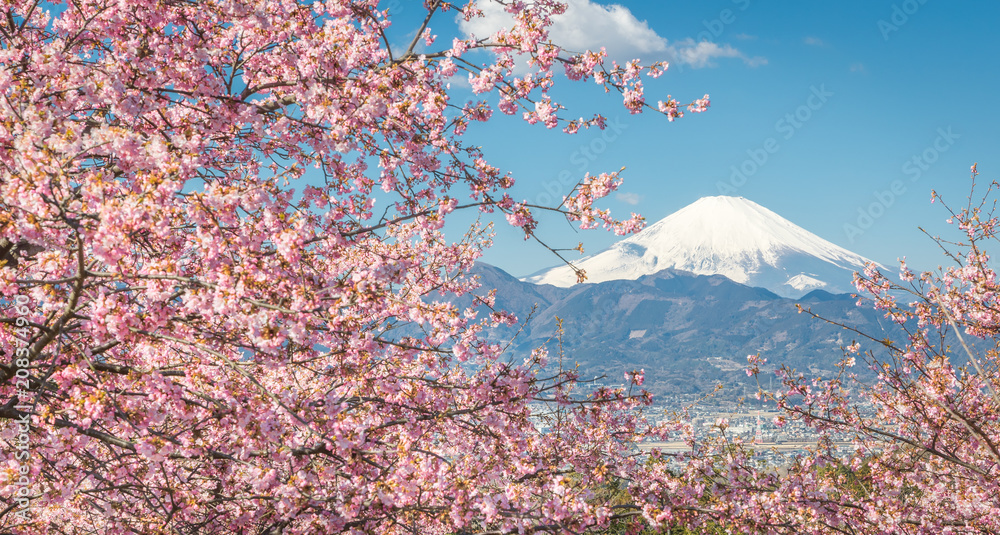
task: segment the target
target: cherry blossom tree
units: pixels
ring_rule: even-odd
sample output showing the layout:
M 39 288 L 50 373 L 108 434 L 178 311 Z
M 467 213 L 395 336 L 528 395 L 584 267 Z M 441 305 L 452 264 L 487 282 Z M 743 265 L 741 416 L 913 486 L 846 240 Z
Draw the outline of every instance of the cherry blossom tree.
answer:
M 386 36 L 393 14 L 373 0 L 186 0 L 41 2 L 4 0 L 0 25 L 0 296 L 4 311 L 0 332 L 0 473 L 0 528 L 14 533 L 127 534 L 477 533 L 585 531 L 640 512 L 595 501 L 594 488 L 642 469 L 629 444 L 646 432 L 634 409 L 650 400 L 642 391 L 604 389 L 588 393 L 569 371 L 544 372 L 546 352 L 511 357 L 483 328 L 516 320 L 499 309 L 484 317 L 452 305 L 447 296 L 477 295 L 477 306 L 492 307 L 492 295 L 467 274 L 491 239 L 488 226 L 473 226 L 460 240 L 445 239 L 444 222 L 458 209 L 497 214 L 535 240 L 538 210 L 556 211 L 583 228 L 603 226 L 624 234 L 642 227 L 639 215 L 619 221 L 594 204 L 621 184 L 618 173 L 583 176 L 559 206 L 534 206 L 508 194 L 516 177 L 490 164 L 466 127 L 491 120 L 495 111 L 569 133 L 604 126 L 604 117 L 569 118 L 551 88 L 586 81 L 619 95 L 630 113 L 652 110 L 674 120 L 685 107 L 673 99 L 647 105 L 642 80 L 662 74 L 668 66 L 606 63 L 603 51 L 566 51 L 547 39 L 547 27 L 566 7 L 555 1 L 504 2 L 513 24 L 488 36 L 459 36 L 438 47 L 431 26 L 442 17 L 477 17 L 477 7 L 435 0 L 407 3 L 426 15 L 404 51 Z M 460 102 L 447 85 L 458 76 L 467 80 L 476 98 Z M 556 404 L 545 434 L 531 408 Z M 707 95 L 686 108 L 703 112 Z
M 782 411 L 775 423 L 803 422 L 821 435 L 816 447 L 782 467 L 762 464 L 750 445 L 727 433 L 727 421 L 718 422 L 715 436 L 695 446 L 694 452 L 654 463 L 643 484 L 636 485 L 633 503 L 642 504 L 646 521 L 656 525 L 708 526 L 743 533 L 891 534 L 1000 533 L 1000 322 L 1000 282 L 985 249 L 1000 237 L 995 190 L 1000 184 L 993 182 L 985 193 L 971 193 L 968 205 L 958 210 L 945 206 L 962 239 L 934 238 L 955 264 L 935 272 L 915 273 L 902 261 L 898 279 L 884 275 L 873 264 L 856 277 L 860 305 L 881 309 L 897 330 L 891 334 L 853 332 L 857 341 L 846 347 L 837 378 L 811 377 L 783 367 L 776 371 L 784 384 L 777 392 L 761 392 Z M 873 384 L 860 380 L 853 370 L 865 364 L 878 375 Z M 763 374 L 765 358 L 751 355 L 749 374 Z M 834 439 L 850 440 L 850 448 L 839 447 Z M 976 165 L 971 169 L 975 187 Z

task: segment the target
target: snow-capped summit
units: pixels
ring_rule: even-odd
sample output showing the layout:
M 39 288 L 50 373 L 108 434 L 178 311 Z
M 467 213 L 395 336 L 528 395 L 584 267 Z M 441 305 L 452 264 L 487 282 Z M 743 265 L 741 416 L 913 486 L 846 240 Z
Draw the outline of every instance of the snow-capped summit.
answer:
M 868 260 L 811 233 L 758 204 L 741 197 L 717 196 L 702 198 L 599 253 L 586 257 L 575 264 L 586 271 L 587 281 L 593 283 L 619 279 L 634 279 L 669 268 L 705 275 L 720 274 L 745 285 L 765 288 L 784 297 L 799 297 L 818 288 L 833 293 L 853 293 L 852 272 L 863 270 Z M 541 271 L 522 280 L 529 282 L 567 287 L 576 283 L 576 276 L 568 265 Z

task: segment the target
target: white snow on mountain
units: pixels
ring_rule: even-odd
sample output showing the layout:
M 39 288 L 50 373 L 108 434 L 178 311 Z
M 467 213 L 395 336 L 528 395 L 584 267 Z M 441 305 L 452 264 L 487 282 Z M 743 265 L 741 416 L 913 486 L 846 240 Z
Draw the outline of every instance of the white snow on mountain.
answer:
M 795 289 L 798 290 L 810 291 L 814 289 L 819 289 L 828 285 L 824 282 L 804 274 L 800 274 L 792 277 L 785 283 Z
M 786 297 L 800 297 L 817 288 L 834 293 L 849 293 L 855 291 L 851 283 L 853 272 L 862 270 L 869 260 L 816 236 L 766 208 L 742 197 L 717 196 L 702 198 L 603 251 L 574 263 L 586 271 L 588 284 L 619 279 L 634 279 L 670 268 L 706 275 L 721 274 L 737 282 L 766 289 Z M 570 267 L 564 265 L 541 271 L 524 279 L 528 282 L 566 287 L 576 284 L 576 276 Z

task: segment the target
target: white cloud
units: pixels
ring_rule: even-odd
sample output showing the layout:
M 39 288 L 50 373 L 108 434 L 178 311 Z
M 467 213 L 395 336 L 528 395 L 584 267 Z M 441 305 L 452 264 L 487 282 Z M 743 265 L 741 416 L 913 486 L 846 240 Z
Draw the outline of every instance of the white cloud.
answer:
M 714 66 L 711 60 L 719 58 L 735 58 L 742 59 L 747 65 L 754 67 L 767 64 L 767 59 L 759 56 L 749 57 L 730 45 L 721 45 L 708 41 L 696 42 L 690 38 L 672 44 L 668 46 L 667 54 L 671 61 L 678 62 L 696 68 Z
M 809 36 L 803 39 L 804 44 L 811 46 L 823 47 L 827 46 L 827 43 L 818 37 Z
M 586 0 L 569 0 L 566 13 L 553 17 L 553 24 L 550 28 L 550 39 L 564 48 L 574 52 L 582 52 L 586 50 L 597 50 L 604 45 L 610 55 L 631 58 L 664 51 L 668 42 L 650 28 L 647 22 L 638 20 L 627 8 L 616 4 L 605 6 Z M 459 25 L 462 31 L 480 38 L 488 36 L 500 28 L 511 25 L 512 18 L 498 3 L 485 2 L 479 5 L 485 16 L 468 21 L 460 20 Z
M 597 50 L 604 45 L 611 59 L 622 62 L 637 58 L 647 61 L 664 60 L 697 68 L 713 66 L 712 60 L 718 58 L 737 58 L 752 66 L 766 64 L 766 59 L 761 57 L 751 58 L 729 45 L 720 45 L 708 41 L 696 42 L 690 38 L 674 42 L 670 42 L 650 28 L 647 22 L 638 20 L 627 7 L 617 4 L 602 5 L 591 0 L 567 0 L 568 7 L 565 13 L 553 17 L 553 24 L 550 28 L 550 39 L 565 49 L 574 52 Z M 509 27 L 513 19 L 499 4 L 488 2 L 480 5 L 484 16 L 470 21 L 459 20 L 459 27 L 464 33 L 481 38 L 487 37 L 502 27 Z
M 615 196 L 616 200 L 623 202 L 630 205 L 638 205 L 641 200 L 641 196 L 637 194 L 628 192 L 616 192 Z
M 866 68 L 864 64 L 859 62 L 860 63 L 855 63 L 850 65 L 849 70 L 850 68 L 850 72 L 853 72 L 866 73 Z

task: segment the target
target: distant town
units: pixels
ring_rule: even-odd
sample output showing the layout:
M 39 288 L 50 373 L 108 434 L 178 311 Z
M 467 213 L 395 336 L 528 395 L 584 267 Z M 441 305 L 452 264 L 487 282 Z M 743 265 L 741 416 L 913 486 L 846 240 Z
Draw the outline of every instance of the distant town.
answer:
M 775 418 L 784 413 L 754 398 L 735 398 L 729 393 L 714 397 L 694 394 L 661 395 L 654 405 L 642 409 L 646 419 L 651 425 L 677 420 L 690 424 L 694 432 L 695 445 L 720 436 L 719 421 L 726 421 L 725 432 L 727 439 L 753 448 L 760 460 L 774 466 L 784 466 L 797 455 L 816 449 L 823 436 L 799 420 L 787 419 L 780 426 L 775 423 Z M 670 441 L 647 441 L 637 445 L 642 452 L 658 449 L 666 453 L 678 453 L 691 451 L 691 445 L 685 440 L 680 437 Z M 852 434 L 845 432 L 827 432 L 834 456 L 847 457 L 855 452 Z M 532 406 L 534 423 L 543 433 L 548 430 L 547 415 L 551 415 L 552 407 L 542 404 Z M 869 402 L 860 401 L 855 404 L 862 413 L 875 413 Z

